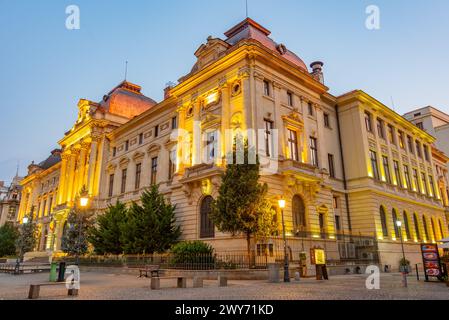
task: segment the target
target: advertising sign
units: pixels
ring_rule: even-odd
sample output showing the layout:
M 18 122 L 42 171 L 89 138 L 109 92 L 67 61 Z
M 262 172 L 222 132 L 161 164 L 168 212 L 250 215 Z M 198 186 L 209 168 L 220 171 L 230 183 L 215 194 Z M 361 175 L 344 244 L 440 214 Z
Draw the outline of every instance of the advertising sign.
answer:
M 428 281 L 430 277 L 434 277 L 438 278 L 442 276 L 442 274 L 439 254 L 438 250 L 438 246 L 435 244 L 422 244 L 421 247 L 424 269 L 425 273 L 426 281 Z
M 326 258 L 324 249 L 316 248 L 312 249 L 311 250 L 311 261 L 312 265 L 326 265 Z

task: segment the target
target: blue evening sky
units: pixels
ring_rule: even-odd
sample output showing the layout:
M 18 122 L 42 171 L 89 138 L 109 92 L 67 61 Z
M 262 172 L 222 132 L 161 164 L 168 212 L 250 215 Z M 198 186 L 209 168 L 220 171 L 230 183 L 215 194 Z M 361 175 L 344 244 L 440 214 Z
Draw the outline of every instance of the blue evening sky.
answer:
M 20 174 L 25 175 L 28 164 L 33 160 L 38 162 L 46 158 L 51 150 L 57 147 L 57 142 L 72 125 L 76 117 L 78 99 L 83 98 L 97 101 L 124 78 L 124 61 L 129 60 L 128 80 L 141 85 L 145 94 L 160 102 L 165 84 L 188 73 L 195 61 L 194 52 L 209 35 L 224 38 L 223 33 L 246 17 L 244 0 L 210 1 L 204 0 L 152 0 L 70 0 L 0 0 L 0 129 L 0 180 L 10 181 L 15 173 L 17 161 L 20 161 Z M 273 32 L 271 37 L 294 51 L 308 64 L 315 60 L 325 61 L 325 81 L 335 95 L 361 88 L 389 106 L 393 98 L 396 111 L 402 114 L 416 107 L 432 105 L 449 113 L 449 0 L 344 0 L 249 0 L 249 16 Z M 68 31 L 65 27 L 65 8 L 72 4 L 78 5 L 81 12 L 81 30 Z M 381 15 L 381 29 L 376 32 L 365 29 L 366 7 L 372 4 L 379 6 Z

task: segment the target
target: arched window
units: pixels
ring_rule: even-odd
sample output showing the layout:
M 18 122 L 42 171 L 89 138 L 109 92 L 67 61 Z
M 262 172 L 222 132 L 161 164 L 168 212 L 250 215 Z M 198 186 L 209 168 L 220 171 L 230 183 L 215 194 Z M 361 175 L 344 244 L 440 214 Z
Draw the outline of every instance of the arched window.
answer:
M 411 235 L 409 221 L 408 216 L 406 211 L 404 211 L 403 216 L 404 226 L 406 233 L 407 239 L 409 240 L 411 239 Z
M 415 232 L 417 240 L 421 240 L 420 228 L 419 227 L 419 222 L 417 214 L 415 213 L 413 217 L 415 229 Z
M 215 234 L 215 227 L 213 223 L 210 218 L 211 209 L 211 205 L 213 201 L 213 199 L 211 196 L 207 196 L 202 200 L 200 208 L 200 238 L 214 238 Z
M 439 219 L 439 225 L 441 237 L 442 239 L 446 237 L 445 236 L 443 226 L 441 219 Z
M 398 218 L 397 213 L 395 209 L 392 210 L 392 215 L 394 230 L 394 237 L 396 238 L 400 238 L 400 230 L 397 224 Z
M 436 230 L 435 221 L 433 217 L 431 218 L 431 222 L 433 237 L 432 239 L 435 240 L 437 239 L 437 234 Z
M 388 237 L 388 233 L 387 220 L 385 210 L 383 206 L 381 206 L 380 209 L 380 216 L 381 220 L 382 232 L 384 237 Z
M 306 226 L 305 207 L 303 199 L 298 195 L 293 196 L 292 204 L 292 208 L 293 220 L 295 231 L 305 231 Z
M 425 216 L 423 214 L 423 226 L 425 234 L 426 240 L 429 241 L 430 241 L 430 239 L 428 229 L 427 221 Z

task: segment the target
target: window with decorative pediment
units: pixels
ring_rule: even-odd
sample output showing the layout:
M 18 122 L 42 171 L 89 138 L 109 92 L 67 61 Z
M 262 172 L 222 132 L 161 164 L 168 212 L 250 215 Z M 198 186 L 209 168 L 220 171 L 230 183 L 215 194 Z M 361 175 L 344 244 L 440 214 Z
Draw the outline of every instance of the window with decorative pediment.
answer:
M 286 138 L 288 149 L 288 153 L 287 158 L 288 158 L 294 161 L 301 161 L 300 154 L 301 154 L 300 149 L 300 137 L 304 127 L 303 122 L 299 114 L 295 112 L 293 112 L 288 115 L 282 117 L 284 122 L 284 125 L 286 129 Z
M 211 219 L 210 220 L 210 215 L 212 210 L 211 205 L 212 207 L 213 198 L 210 196 L 206 196 L 206 197 L 202 199 L 200 209 L 200 238 L 214 238 L 215 236 L 215 227 Z
M 299 235 L 297 236 L 301 236 L 301 232 L 304 232 L 306 229 L 306 220 L 305 205 L 303 200 L 299 195 L 295 195 L 292 200 L 292 209 L 293 221 L 295 232 Z

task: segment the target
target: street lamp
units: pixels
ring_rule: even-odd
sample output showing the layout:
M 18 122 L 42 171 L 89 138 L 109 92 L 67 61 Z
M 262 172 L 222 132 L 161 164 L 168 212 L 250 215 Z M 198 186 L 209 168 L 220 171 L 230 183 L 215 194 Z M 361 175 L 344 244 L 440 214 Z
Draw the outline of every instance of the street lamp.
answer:
M 77 246 L 76 265 L 80 266 L 79 265 L 79 258 L 81 247 L 82 227 L 82 214 L 78 214 L 79 223 L 78 228 L 78 241 Z M 88 206 L 89 204 L 89 196 L 87 191 L 83 189 L 80 194 L 79 201 L 79 206 L 83 212 Z
M 402 232 L 402 222 L 399 220 L 397 220 L 396 223 L 397 226 L 399 231 L 401 243 L 403 259 L 403 263 L 405 264 L 406 259 L 405 254 L 403 237 Z M 404 287 L 408 287 L 407 278 L 407 274 L 405 268 L 407 266 L 403 265 L 404 269 L 400 272 L 402 272 L 403 280 L 403 285 Z
M 281 210 L 282 220 L 283 232 L 284 252 L 284 282 L 290 282 L 289 269 L 289 263 L 287 251 L 286 231 L 285 224 L 284 214 L 284 210 L 286 203 L 285 199 L 280 199 L 278 202 L 279 206 Z
M 29 220 L 28 217 L 24 217 L 22 221 L 23 224 L 27 224 Z

